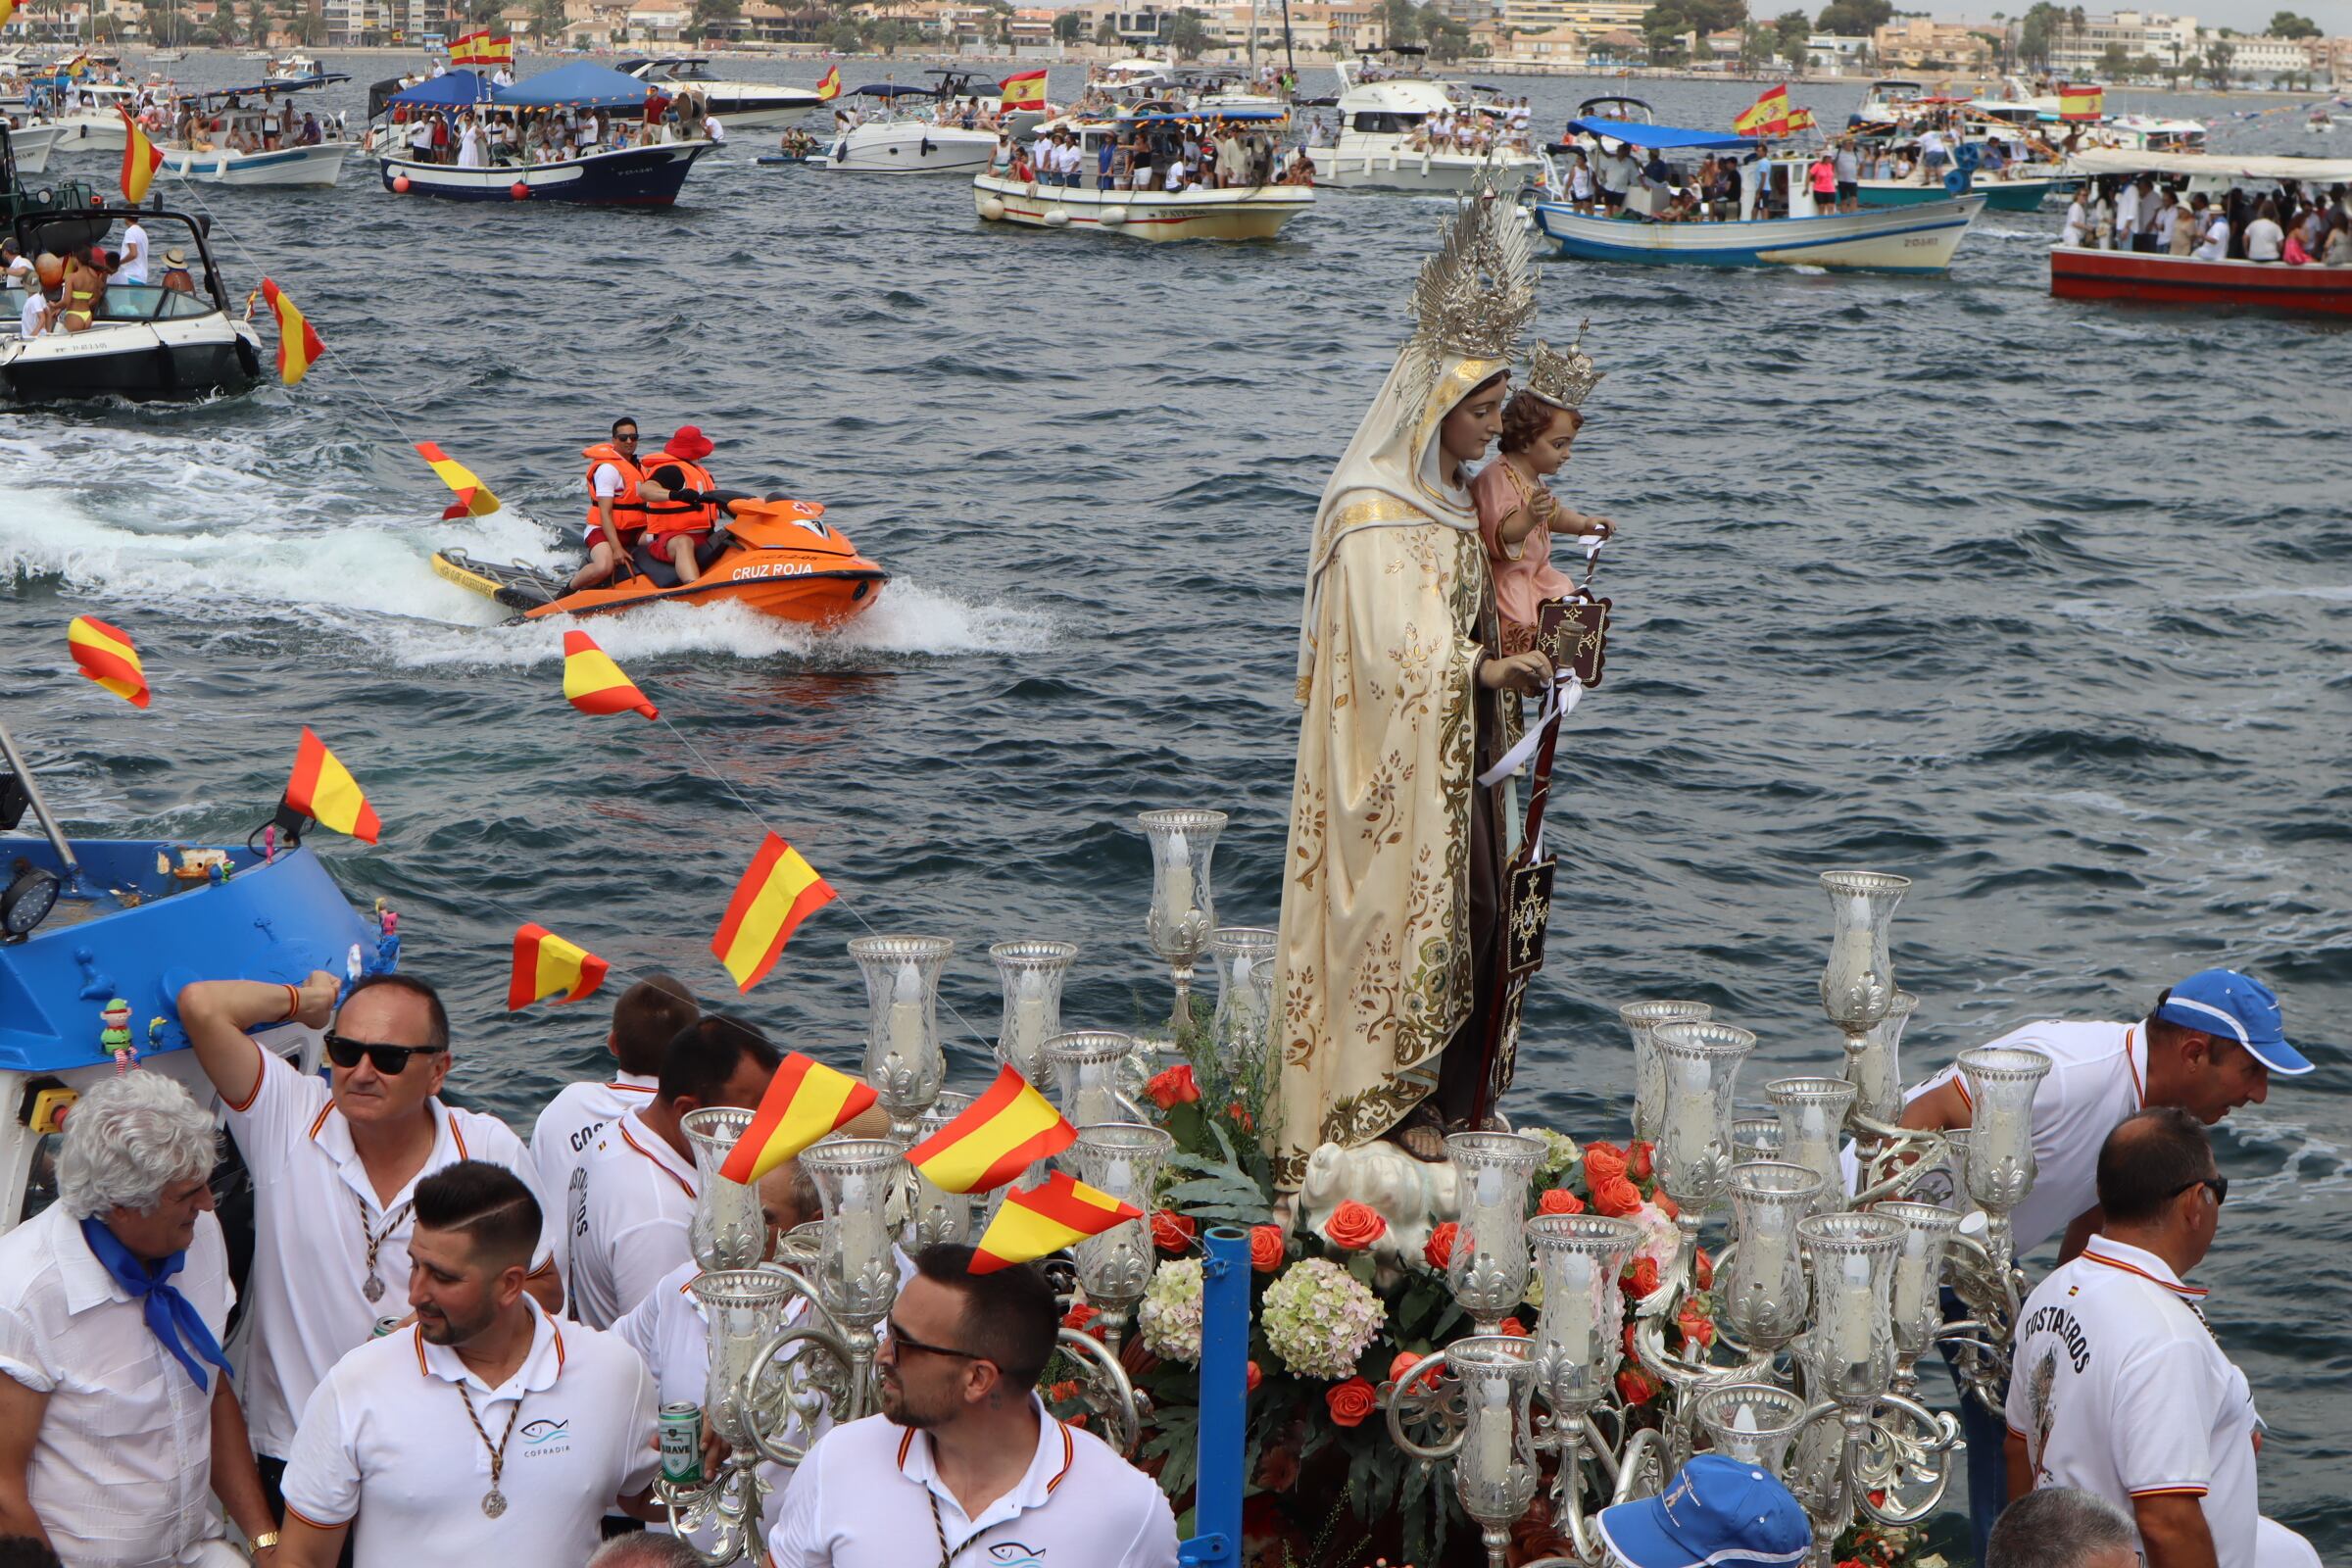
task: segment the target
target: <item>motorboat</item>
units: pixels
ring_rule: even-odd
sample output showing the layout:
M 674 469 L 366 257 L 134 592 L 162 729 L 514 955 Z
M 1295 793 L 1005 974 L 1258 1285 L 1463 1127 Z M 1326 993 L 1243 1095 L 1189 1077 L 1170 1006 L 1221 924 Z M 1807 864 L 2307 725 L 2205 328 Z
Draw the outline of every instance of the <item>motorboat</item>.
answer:
M 622 59 L 615 68 L 626 74 L 666 91 L 687 90 L 701 97 L 728 129 L 773 129 L 800 119 L 806 112 L 827 100 L 813 88 L 719 79 L 709 75 L 710 56 L 699 55 Z
M 378 129 L 399 129 L 388 122 L 370 129 L 382 186 L 395 194 L 461 200 L 668 207 L 674 204 L 695 162 L 715 144 L 699 138 L 612 147 L 547 162 L 490 162 L 469 166 L 416 158 L 396 134 L 378 137 Z M 495 86 L 469 71 L 452 71 L 382 98 L 387 113 L 421 115 L 470 113 L 489 121 L 513 120 L 557 110 L 611 113 L 621 123 L 629 112 L 641 113 L 646 89 L 641 81 L 593 63 L 577 62 L 512 85 Z
M 27 174 L 43 172 L 57 144 L 68 136 L 68 128 L 51 122 L 39 122 L 9 126 L 9 136 L 17 172 Z
M 157 141 L 166 172 L 196 182 L 245 187 L 322 187 L 336 185 L 346 160 L 359 144 L 347 135 L 341 118 L 331 113 L 312 117 L 320 127 L 320 140 L 302 142 L 291 103 L 291 92 L 349 79 L 338 74 L 260 86 L 213 90 L 181 99 L 182 117 L 175 135 Z
M 1181 78 L 1173 62 L 1136 56 L 1107 63 L 1090 73 L 1089 87 L 1109 96 L 1115 103 L 1126 104 L 1177 91 Z
M 2076 144 L 2076 149 L 2147 153 L 2196 153 L 2204 151 L 2209 128 L 2201 122 L 2133 114 L 2108 118 L 2087 128 Z
M 2307 133 L 2325 135 L 2332 133 L 2336 127 L 2336 122 L 2325 106 L 2315 107 L 2303 126 Z
M 266 64 L 265 74 L 271 83 L 279 84 L 310 81 L 322 75 L 318 63 L 313 57 L 297 53 L 280 59 L 269 59 Z
M 433 555 L 432 567 L 440 576 L 515 612 L 517 619 L 617 612 L 654 603 L 734 604 L 777 618 L 823 628 L 837 627 L 873 607 L 890 577 L 882 567 L 859 555 L 847 536 L 823 520 L 820 504 L 779 498 L 763 502 L 736 502 L 736 514 L 715 530 L 698 553 L 699 575 L 693 583 L 681 583 L 673 565 L 640 543 L 634 551 L 631 575 L 610 584 L 572 592 L 564 577 L 522 563 L 502 564 L 478 561 L 461 549 L 446 548 Z
M 1175 192 L 1099 188 L 1095 173 L 1102 146 L 1143 125 L 1199 121 L 1197 113 L 1183 111 L 1140 112 L 1110 120 L 1063 120 L 1046 127 L 1073 130 L 1081 141 L 1082 185 L 1053 185 L 985 172 L 973 181 L 975 210 L 983 220 L 1129 236 L 1158 242 L 1194 239 L 1248 240 L 1272 239 L 1288 221 L 1312 208 L 1315 194 L 1311 186 L 1282 184 L 1213 189 L 1197 186 Z M 1288 109 L 1232 110 L 1218 118 L 1277 127 L 1288 122 Z
M 2046 173 L 2016 176 L 1992 176 L 1978 172 L 1964 188 L 1966 193 L 1984 197 L 1988 211 L 2030 212 L 2039 210 L 2046 198 L 2067 183 L 2059 175 Z M 1864 178 L 1858 181 L 1857 200 L 1865 208 L 1908 207 L 1945 200 L 1957 193 L 1942 180 L 1930 181 L 1923 172 L 1916 171 L 1902 178 Z
M 884 83 L 859 87 L 846 97 L 869 100 L 884 106 L 873 119 L 858 110 L 837 110 L 837 132 L 825 155 L 823 167 L 832 172 L 870 174 L 952 174 L 968 176 L 988 170 L 999 144 L 1000 131 L 941 124 L 927 116 L 909 112 L 914 102 L 936 103 L 936 89 Z
M 57 152 L 121 155 L 126 145 L 122 115 L 135 112 L 138 88 L 123 82 L 68 81 L 56 87 L 40 86 L 27 96 L 38 96 L 48 107 L 49 120 L 63 131 L 54 144 Z
M 1908 78 L 1887 77 L 1874 80 L 1866 91 L 1863 100 L 1853 113 L 1853 120 L 1858 122 L 1903 125 L 1919 111 L 1920 101 L 1930 96 L 1925 83 Z
M 995 129 L 1024 139 L 1050 119 L 1057 118 L 1061 111 L 1049 104 L 1038 107 L 1004 108 L 1001 82 L 985 79 L 969 70 L 955 68 L 930 68 L 925 74 L 938 78 L 933 90 L 938 104 L 933 117 L 939 123 L 955 125 L 967 108 L 975 118 L 993 121 Z
M 1319 184 L 1338 188 L 1458 194 L 1469 190 L 1493 170 L 1499 170 L 1501 189 L 1509 191 L 1544 173 L 1544 159 L 1527 140 L 1508 134 L 1509 108 L 1479 97 L 1465 86 L 1415 74 L 1386 74 L 1367 80 L 1360 66 L 1343 62 L 1335 68 L 1343 86 L 1337 102 L 1339 125 L 1328 141 L 1310 144 Z M 1494 121 L 1498 143 L 1492 152 L 1431 146 L 1427 128 L 1433 119 L 1482 116 Z

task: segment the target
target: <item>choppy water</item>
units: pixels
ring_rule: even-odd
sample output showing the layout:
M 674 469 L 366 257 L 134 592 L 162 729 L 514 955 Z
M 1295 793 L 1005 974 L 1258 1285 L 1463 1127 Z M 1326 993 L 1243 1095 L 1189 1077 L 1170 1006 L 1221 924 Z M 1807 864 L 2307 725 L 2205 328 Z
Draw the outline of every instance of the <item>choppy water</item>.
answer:
M 1318 490 L 1406 329 L 1400 303 L 1445 203 L 1330 192 L 1275 245 L 1167 248 L 979 225 L 956 180 L 862 181 L 751 164 L 765 139 L 742 132 L 666 215 L 514 210 L 392 198 L 357 161 L 334 192 L 204 192 L 239 288 L 265 268 L 297 298 L 330 345 L 312 381 L 208 407 L 16 414 L 0 424 L 0 674 L 53 797 L 83 833 L 241 838 L 274 801 L 305 720 L 356 769 L 386 823 L 383 846 L 326 845 L 347 889 L 402 908 L 408 965 L 448 988 L 464 1040 L 458 1093 L 523 1123 L 555 1085 L 599 1067 L 601 1014 L 502 1011 L 507 945 L 518 918 L 538 918 L 631 970 L 670 965 L 715 997 L 708 936 L 760 831 L 733 794 L 796 842 L 874 926 L 954 934 L 949 999 L 982 1032 L 995 1026 L 989 941 L 1051 933 L 1086 946 L 1066 1016 L 1117 1027 L 1165 1007 L 1141 928 L 1150 868 L 1133 811 L 1203 803 L 1235 815 L 1218 855 L 1219 918 L 1272 922 L 1295 723 L 1288 691 L 1306 531 Z M 2352 1231 L 2352 1105 L 2342 1015 L 2352 1001 L 2352 712 L 2349 340 L 2340 326 L 2052 302 L 2042 259 L 2055 216 L 1990 214 L 1939 281 L 1546 266 L 1542 328 L 1557 342 L 1587 317 L 1605 380 L 1563 492 L 1625 525 L 1603 567 L 1619 626 L 1606 685 L 1581 708 L 1563 772 L 1573 858 L 1521 1061 L 1521 1109 L 1580 1135 L 1618 1135 L 1630 1077 L 1614 1006 L 1639 996 L 1700 996 L 1764 1038 L 1747 1084 L 1836 1059 L 1814 986 L 1828 932 L 1817 869 L 1868 864 L 1918 879 L 1896 929 L 1900 980 L 1924 999 L 1905 1048 L 1918 1073 L 2031 1016 L 2132 1016 L 2181 972 L 2227 960 L 2268 976 L 2321 1071 L 2228 1124 L 2221 1158 L 2236 1184 L 2203 1282 L 2269 1422 L 2264 1500 L 2329 1552 L 2351 1550 L 2341 1318 Z M 617 414 L 709 431 L 720 481 L 810 496 L 897 579 L 848 635 L 821 640 L 732 612 L 662 609 L 595 631 L 724 777 L 707 777 L 665 729 L 577 716 L 560 699 L 560 627 L 514 629 L 425 566 L 432 546 L 549 558 L 581 513 L 578 451 Z M 816 917 L 744 1011 L 795 1046 L 847 1055 L 862 1007 L 838 908 Z M 134 634 L 158 695 L 136 713 L 69 673 L 63 623 L 87 610 Z M 507 514 L 459 525 L 404 439 L 436 439 L 508 498 Z M 1647 90 L 1662 119 L 1720 125 L 1753 89 L 1668 82 Z M 2310 151 L 2284 113 L 2223 130 L 2216 145 Z M 1612 83 L 1528 80 L 1543 124 Z M 1795 94 L 1841 121 L 1854 89 Z

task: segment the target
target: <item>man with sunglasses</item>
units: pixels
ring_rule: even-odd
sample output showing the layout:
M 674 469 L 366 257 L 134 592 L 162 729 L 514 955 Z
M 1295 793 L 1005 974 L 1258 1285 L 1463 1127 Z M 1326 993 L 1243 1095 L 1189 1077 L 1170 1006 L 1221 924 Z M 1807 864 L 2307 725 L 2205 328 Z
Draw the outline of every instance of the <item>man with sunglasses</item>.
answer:
M 892 1311 L 877 1362 L 883 1413 L 836 1428 L 812 1445 L 793 1479 L 768 1545 L 776 1568 L 978 1568 L 995 1563 L 1033 1562 L 1052 1568 L 1176 1568 L 1178 1542 L 1169 1503 L 1156 1485 L 1093 1435 L 1054 1420 L 1033 1390 L 1054 1347 L 1060 1317 L 1051 1285 L 1033 1264 L 974 1276 L 970 1247 L 940 1245 L 923 1250 Z
M 2203 1125 L 2185 1109 L 2169 1106 L 2139 1111 L 2120 1124 L 2102 1144 L 2095 1173 L 2103 1225 L 2078 1255 L 2045 1278 L 2024 1304 L 2012 1358 L 2006 1453 L 2012 1496 L 2043 1487 L 2074 1487 L 2105 1498 L 2132 1514 L 2147 1568 L 2317 1568 L 2318 1558 L 2304 1539 L 2260 1515 L 2256 1466 L 2261 1427 L 2246 1378 L 2222 1351 L 2202 1310 L 2206 1290 L 2182 1282 L 2211 1249 L 2228 1192 Z
M 379 1318 L 403 1314 L 416 1184 L 442 1167 L 469 1158 L 505 1165 L 528 1182 L 533 1165 L 519 1139 L 494 1116 L 446 1106 L 437 1097 L 452 1062 L 447 1015 L 432 986 L 406 974 L 363 977 L 337 1008 L 338 978 L 318 970 L 300 986 L 237 980 L 196 982 L 180 990 L 176 1009 L 201 1066 L 219 1093 L 255 1192 L 255 1250 L 245 1292 L 252 1325 L 241 1384 L 253 1443 L 273 1509 L 304 1405 L 341 1355 L 371 1339 Z M 252 1035 L 287 1024 L 324 1030 L 329 1077 L 305 1075 Z M 563 1296 L 553 1260 L 554 1224 L 544 1224 L 527 1285 L 549 1311 L 560 1309 Z

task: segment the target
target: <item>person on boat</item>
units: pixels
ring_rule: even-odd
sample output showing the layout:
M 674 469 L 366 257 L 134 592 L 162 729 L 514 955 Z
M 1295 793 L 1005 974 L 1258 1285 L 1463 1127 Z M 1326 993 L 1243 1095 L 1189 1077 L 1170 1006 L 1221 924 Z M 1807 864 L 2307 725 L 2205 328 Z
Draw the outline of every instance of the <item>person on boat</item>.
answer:
M 2333 267 L 2352 266 L 2352 219 L 2339 211 L 2330 217 L 2320 256 L 2323 265 Z
M 115 271 L 115 280 L 126 284 L 145 285 L 148 281 L 150 243 L 148 233 L 134 215 L 126 220 L 120 251 L 120 262 Z
M 2206 207 L 2205 225 L 2201 231 L 2201 240 L 2192 254 L 2195 259 L 2212 261 L 2229 260 L 2231 238 L 2231 226 L 2228 216 L 2216 202 Z
M 20 246 L 13 237 L 0 239 L 0 266 L 4 266 L 6 274 L 6 287 L 30 290 L 30 277 L 35 275 L 33 262 L 23 254 Z
M 569 591 L 578 591 L 604 582 L 628 562 L 630 541 L 646 526 L 645 504 L 640 487 L 645 476 L 637 456 L 640 436 L 635 419 L 624 416 L 612 422 L 609 441 L 584 448 L 581 456 L 589 462 L 587 481 L 590 497 L 584 543 L 591 557 L 570 578 Z
M 61 310 L 63 290 L 61 285 L 42 285 L 37 275 L 29 281 L 20 316 L 20 336 L 26 340 L 34 339 L 53 329 Z M 43 262 L 53 260 L 44 255 Z
M 1808 167 L 1807 175 L 1816 214 L 1825 215 L 1838 210 L 1838 184 L 1836 161 L 1826 146 Z
M 1834 157 L 1837 185 L 1837 209 L 1841 212 L 1855 212 L 1859 206 L 1860 166 L 1851 138 L 1839 142 Z
M 107 279 L 102 251 L 92 246 L 89 257 L 78 251 L 68 253 L 64 277 L 65 307 L 53 328 L 75 334 L 88 329 L 95 324 L 96 314 L 103 305 Z
M 2256 216 L 2244 229 L 2244 254 L 2246 260 L 2261 263 L 2276 263 L 2281 260 L 2284 237 L 2275 201 L 2265 197 L 2256 210 Z
M 408 128 L 408 149 L 411 160 L 417 163 L 431 163 L 433 144 L 432 115 L 421 113 Z
M 182 293 L 193 294 L 196 290 L 195 282 L 186 264 L 185 253 L 180 247 L 168 247 L 163 254 L 164 270 L 158 279 L 161 288 Z
M 2159 192 L 2149 230 L 2152 241 L 2146 248 L 2151 254 L 2170 254 L 2181 224 L 2182 214 L 2176 193 L 2168 188 Z
M 743 497 L 718 492 L 713 478 L 700 463 L 714 450 L 714 444 L 695 425 L 680 426 L 661 452 L 646 461 L 641 495 L 645 498 L 646 541 L 654 553 L 671 561 L 683 585 L 699 579 L 698 548 L 709 535 L 728 502 Z
M 2180 207 L 2176 198 L 2174 209 L 2175 219 L 2166 248 L 2171 256 L 2184 258 L 2191 255 L 2203 232 L 2205 200 L 2200 193 L 2191 197 L 2186 208 Z
M 1580 591 L 1576 582 L 1549 562 L 1553 531 L 1607 538 L 1615 533 L 1612 520 L 1576 512 L 1562 505 L 1544 482 L 1568 461 L 1585 416 L 1568 399 L 1582 392 L 1553 383 L 1547 395 L 1532 382 L 1504 406 L 1498 458 L 1480 471 L 1472 486 L 1501 626 L 1501 651 L 1508 656 L 1534 648 L 1538 606 L 1544 601 L 1572 597 Z

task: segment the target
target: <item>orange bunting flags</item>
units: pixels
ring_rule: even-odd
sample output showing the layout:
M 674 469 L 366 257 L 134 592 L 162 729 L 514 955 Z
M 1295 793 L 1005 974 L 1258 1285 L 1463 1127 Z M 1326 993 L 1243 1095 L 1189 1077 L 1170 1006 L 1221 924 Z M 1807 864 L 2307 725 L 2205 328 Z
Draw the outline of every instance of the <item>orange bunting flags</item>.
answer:
M 809 914 L 837 897 L 834 891 L 798 852 L 770 832 L 733 895 L 710 950 L 735 979 L 741 992 L 748 992 L 770 972 L 796 928 Z
M 593 716 L 635 710 L 651 721 L 659 716 L 657 708 L 586 632 L 575 630 L 564 633 L 564 695 L 574 708 Z
M 1004 79 L 1000 85 L 1002 108 L 1005 110 L 1042 108 L 1045 103 L 1047 71 L 1040 70 L 1015 74 Z
M 515 931 L 508 1006 L 513 1012 L 554 995 L 562 1003 L 577 1002 L 599 989 L 610 969 L 609 963 L 535 923 L 524 923 Z
M 1064 1172 L 1054 1170 L 1039 1188 L 1010 1192 L 979 1240 L 968 1272 L 986 1274 L 1050 1255 L 1083 1240 L 1144 1216 L 1138 1208 L 1077 1181 Z
M 352 775 L 307 725 L 303 728 L 297 759 L 283 798 L 287 806 L 326 827 L 372 844 L 377 842 L 381 822 Z
M 1075 1141 L 1076 1129 L 1013 1067 L 1005 1064 L 989 1090 L 937 1133 L 907 1150 L 906 1160 L 935 1186 L 948 1193 L 966 1194 L 991 1191 L 1020 1177 L 1031 1164 L 1060 1152 Z
M 155 175 L 163 167 L 165 158 L 126 110 L 118 106 L 124 126 L 125 146 L 120 173 L 120 184 L 126 202 L 134 207 L 143 201 Z
M 2060 118 L 2061 122 L 2095 122 L 2103 117 L 2103 88 L 2095 85 L 2061 84 L 2058 91 Z
M 842 90 L 839 67 L 835 66 L 829 69 L 817 85 L 817 102 L 828 102 L 839 96 Z
M 282 382 L 290 386 L 298 383 L 326 349 L 324 344 L 303 315 L 270 278 L 264 277 L 260 290 L 274 312 L 278 328 L 277 364 Z
M 777 1069 L 749 1126 L 722 1162 L 720 1176 L 743 1185 L 753 1184 L 817 1141 L 842 1128 L 875 1103 L 878 1097 L 870 1086 L 795 1052 Z
M 129 637 L 108 623 L 86 615 L 75 617 L 69 625 L 70 652 L 81 673 L 106 690 L 144 710 L 151 701 L 141 662 Z
M 1735 132 L 1745 135 L 1774 136 L 1787 134 L 1789 109 L 1786 84 L 1779 84 L 1765 92 L 1753 105 L 1734 118 L 1733 128 Z
M 444 521 L 464 516 L 482 516 L 498 511 L 502 503 L 466 466 L 448 458 L 434 442 L 418 442 L 415 448 L 456 496 L 456 502 L 441 514 Z

